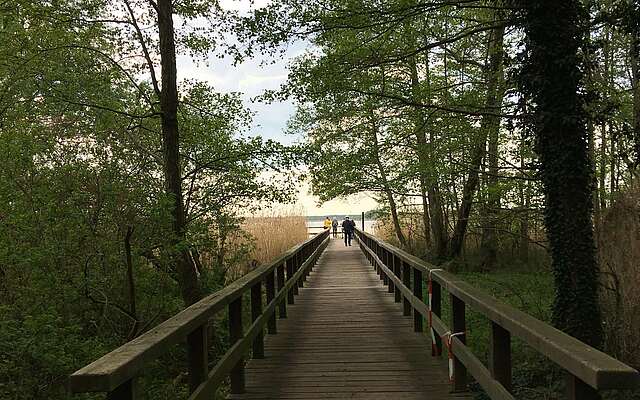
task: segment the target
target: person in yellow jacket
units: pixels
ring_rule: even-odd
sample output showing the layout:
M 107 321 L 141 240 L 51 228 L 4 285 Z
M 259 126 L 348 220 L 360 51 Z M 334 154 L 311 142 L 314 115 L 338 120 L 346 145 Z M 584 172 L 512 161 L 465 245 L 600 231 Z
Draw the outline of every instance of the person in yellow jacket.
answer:
M 331 228 L 332 224 L 332 223 L 331 219 L 327 216 L 324 221 L 323 224 L 324 229 L 326 230 Z

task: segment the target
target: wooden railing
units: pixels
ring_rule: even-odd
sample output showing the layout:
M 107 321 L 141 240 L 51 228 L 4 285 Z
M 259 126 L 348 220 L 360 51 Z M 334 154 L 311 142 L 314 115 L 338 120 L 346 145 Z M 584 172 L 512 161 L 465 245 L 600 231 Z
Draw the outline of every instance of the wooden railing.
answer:
M 201 399 L 212 399 L 220 383 L 229 375 L 232 393 L 242 393 L 244 389 L 244 358 L 251 348 L 253 358 L 264 358 L 264 345 L 263 338 L 265 326 L 269 334 L 277 334 L 276 308 L 280 318 L 286 318 L 286 304 L 294 304 L 294 298 L 320 255 L 328 243 L 328 230 L 289 250 L 279 258 L 254 270 L 223 289 L 201 300 L 142 335 L 72 374 L 69 379 L 69 387 L 72 392 L 107 392 L 107 399 L 133 399 L 135 395 L 135 380 L 148 364 L 166 353 L 170 347 L 188 341 L 189 371 L 191 390 L 190 400 Z M 222 311 L 228 306 L 228 321 L 231 346 L 212 369 L 208 371 L 208 331 L 212 317 Z M 251 316 L 252 322 L 247 331 L 243 333 L 242 304 L 244 295 L 250 293 Z M 263 286 L 266 304 L 263 309 Z
M 454 391 L 466 391 L 468 372 L 480 384 L 491 399 L 512 399 L 511 335 L 518 337 L 566 371 L 566 397 L 571 400 L 588 400 L 599 399 L 599 390 L 610 389 L 630 389 L 640 387 L 640 376 L 636 370 L 541 321 L 499 301 L 456 277 L 369 234 L 357 229 L 356 234 L 362 250 L 391 292 L 395 293 L 395 302 L 403 302 L 404 315 L 414 315 L 414 331 L 423 332 L 423 318 L 427 319 L 432 336 L 432 355 L 441 355 L 443 340 L 446 345 L 446 354 L 451 356 L 450 375 Z M 467 306 L 480 313 L 490 321 L 491 327 L 488 367 L 483 364 L 466 345 L 466 327 L 465 312 Z M 442 295 L 443 287 L 450 295 L 451 327 L 441 321 Z M 430 300 L 426 304 L 423 298 L 423 283 L 428 283 Z

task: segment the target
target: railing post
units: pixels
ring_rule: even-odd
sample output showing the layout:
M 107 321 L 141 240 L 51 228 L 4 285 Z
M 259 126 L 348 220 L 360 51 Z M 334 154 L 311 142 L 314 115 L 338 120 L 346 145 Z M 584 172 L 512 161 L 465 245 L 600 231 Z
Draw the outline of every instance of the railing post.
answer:
M 510 392 L 512 388 L 511 348 L 511 337 L 510 332 L 503 328 L 499 325 L 492 321 L 491 324 L 491 334 L 490 338 L 491 342 L 489 362 L 489 367 L 493 378 L 502 384 L 502 386 Z
M 466 330 L 465 307 L 465 303 L 460 299 L 454 295 L 450 295 L 450 299 L 452 320 L 452 330 L 451 334 L 461 334 L 457 337 L 462 343 L 466 343 Z M 459 361 L 455 354 L 453 356 L 453 391 L 456 392 L 467 391 L 467 370 L 463 363 Z
M 230 344 L 232 345 L 243 338 L 242 311 L 242 295 L 229 304 L 229 330 Z M 231 393 L 235 394 L 244 393 L 245 389 L 244 364 L 244 360 L 241 358 L 231 370 L 230 374 L 231 388 Z
M 422 272 L 416 268 L 412 268 L 413 270 L 413 295 L 419 299 L 423 301 L 423 283 Z M 418 310 L 414 308 L 413 310 L 414 318 L 414 332 L 423 332 L 423 320 L 422 316 Z
M 388 250 L 385 259 L 385 264 L 388 269 L 392 271 L 393 271 L 393 258 L 396 256 Z M 388 293 L 394 293 L 395 291 L 395 286 L 393 281 L 390 276 L 387 276 L 388 284 Z
M 314 260 L 309 260 L 312 256 L 313 258 L 313 253 L 317 248 L 315 241 L 311 246 L 307 246 L 304 259 L 306 263 L 306 261 L 310 261 L 309 264 L 305 270 L 303 274 L 303 280 L 306 281 L 309 274 L 315 262 Z
M 262 283 L 263 282 L 259 281 L 251 287 L 251 316 L 253 323 L 261 316 L 262 312 Z M 264 340 L 263 330 L 261 330 L 254 339 L 253 344 L 253 358 L 260 359 L 264 358 Z
M 380 257 L 380 247 L 377 242 L 374 242 L 374 253 L 379 260 Z M 379 275 L 381 275 L 381 271 L 377 262 L 375 264 L 376 273 Z M 382 277 L 379 278 L 382 279 Z
M 393 262 L 392 268 L 394 275 L 398 278 L 402 277 L 401 276 L 401 262 L 400 258 L 394 255 L 392 258 Z M 397 285 L 394 288 L 394 300 L 396 303 L 400 303 L 402 301 L 402 297 L 400 289 Z
M 385 266 L 388 267 L 388 260 L 390 252 L 386 249 L 383 249 L 383 252 L 382 261 Z M 388 292 L 392 292 L 389 289 L 391 286 L 391 281 L 388 276 L 386 272 L 383 271 L 383 279 L 384 285 L 387 285 L 388 287 Z
M 208 346 L 207 341 L 208 337 L 207 332 L 207 324 L 204 324 L 188 334 L 187 339 L 188 356 L 189 384 L 192 393 L 207 377 L 208 371 Z
M 410 272 L 411 268 L 409 264 L 402 260 L 402 279 L 403 285 L 407 288 L 411 288 L 411 277 Z M 403 296 L 404 301 L 403 302 L 403 316 L 411 316 L 411 305 L 409 299 L 405 296 Z
M 601 398 L 597 390 L 588 385 L 577 377 L 568 372 L 565 372 L 566 374 L 565 380 L 566 384 L 565 388 L 566 394 L 566 398 L 569 400 L 600 400 Z
M 283 263 L 277 266 L 277 270 L 278 292 L 280 292 L 285 286 L 285 264 Z M 283 299 L 282 299 L 279 305 L 279 318 L 284 319 L 282 318 L 287 318 L 287 311 L 286 306 L 287 302 Z
M 136 396 L 136 377 L 126 381 L 112 391 L 107 393 L 106 400 L 134 400 Z
M 431 294 L 430 299 L 431 313 L 439 318 L 441 317 L 442 311 L 442 306 L 441 287 L 440 283 L 434 280 L 430 276 L 431 280 Z M 434 333 L 432 340 L 435 338 L 432 348 L 432 356 L 438 356 L 442 354 L 442 341 L 439 335 Z
M 386 251 L 382 246 L 378 246 L 379 250 L 378 258 L 379 258 L 382 263 L 384 263 L 384 252 Z M 382 269 L 383 268 L 379 268 L 379 272 L 380 280 L 382 280 L 384 285 L 386 285 L 387 284 L 386 275 Z
M 276 269 L 274 268 L 266 277 L 266 301 L 268 305 L 274 300 L 275 296 L 275 279 Z M 269 318 L 267 325 L 267 332 L 270 334 L 276 334 L 277 332 L 276 315 L 275 310 Z
M 287 283 L 291 280 L 294 272 L 295 264 L 295 254 L 294 256 L 286 260 L 286 269 L 287 275 L 286 279 Z M 294 293 L 295 295 L 294 288 L 297 292 L 297 285 L 293 285 L 289 290 L 287 293 L 287 303 L 290 304 L 294 304 Z
M 296 272 L 302 268 L 304 263 L 306 259 L 305 253 L 307 249 L 303 247 L 298 254 Z M 297 286 L 300 288 L 304 287 L 303 286 L 304 278 L 304 274 L 301 274 L 303 275 L 299 277 L 297 281 Z
M 376 246 L 375 242 L 371 239 L 370 240 L 370 244 L 369 248 L 371 249 L 372 253 L 370 256 L 370 261 L 372 266 L 377 273 L 377 264 L 375 263 L 374 256 L 376 253 Z
M 293 257 L 293 264 L 292 273 L 289 279 L 292 279 L 293 275 L 297 272 L 300 267 L 300 250 L 301 249 L 297 250 Z M 295 281 L 292 287 L 292 291 L 293 295 L 297 295 L 299 294 L 299 290 L 298 289 L 300 284 L 299 280 Z

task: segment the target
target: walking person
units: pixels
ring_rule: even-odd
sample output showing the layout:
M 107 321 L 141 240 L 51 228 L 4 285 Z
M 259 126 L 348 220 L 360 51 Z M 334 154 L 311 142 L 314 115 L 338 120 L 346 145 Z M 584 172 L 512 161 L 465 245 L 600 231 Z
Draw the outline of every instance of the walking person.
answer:
M 354 232 L 355 224 L 347 215 L 342 223 L 342 226 L 344 234 L 344 238 L 345 246 L 351 246 L 352 237 Z
M 333 217 L 332 223 L 333 237 L 333 238 L 337 238 L 338 234 L 338 227 L 339 223 L 336 217 Z
M 332 223 L 331 219 L 327 216 L 323 222 L 323 226 L 324 230 L 327 230 L 331 228 L 332 224 Z

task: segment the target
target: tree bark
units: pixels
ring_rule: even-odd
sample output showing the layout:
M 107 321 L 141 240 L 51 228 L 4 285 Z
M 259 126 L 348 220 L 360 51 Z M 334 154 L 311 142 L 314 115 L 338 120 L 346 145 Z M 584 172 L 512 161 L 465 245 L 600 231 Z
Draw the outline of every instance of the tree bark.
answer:
M 131 329 L 128 339 L 130 340 L 137 336 L 139 321 L 137 314 L 136 299 L 135 282 L 134 278 L 131 245 L 131 239 L 133 232 L 133 227 L 129 226 L 128 225 L 124 240 L 125 259 L 127 270 L 128 295 L 129 299 L 129 310 L 131 317 L 134 319 L 134 323 Z
M 182 192 L 179 152 L 179 136 L 177 115 L 178 101 L 176 61 L 174 29 L 172 17 L 173 11 L 171 0 L 158 0 L 157 4 L 160 54 L 162 75 L 161 80 L 162 85 L 160 97 L 162 136 L 166 193 L 173 198 L 172 219 L 172 228 L 173 232 L 172 245 L 175 258 L 182 297 L 186 306 L 190 305 L 201 299 L 201 292 L 196 272 L 188 253 L 188 248 L 185 244 L 186 234 L 186 223 Z
M 522 262 L 527 263 L 529 256 L 529 218 L 530 196 L 529 190 L 530 182 L 520 179 L 518 183 L 520 195 L 520 205 L 521 211 L 519 217 L 520 221 L 519 226 L 519 236 L 518 247 L 519 257 Z M 520 167 L 523 172 L 526 166 L 525 159 L 525 139 L 523 134 L 520 140 Z
M 487 197 L 482 220 L 482 239 L 480 251 L 482 268 L 492 269 L 496 264 L 498 247 L 497 238 L 498 213 L 500 206 L 500 197 L 498 179 L 498 149 L 500 126 L 500 118 L 492 116 L 487 122 L 488 138 L 488 156 Z M 494 28 L 491 34 L 491 39 L 489 43 L 489 66 L 488 74 L 493 75 L 489 77 L 489 90 L 495 84 L 495 95 L 487 97 L 487 106 L 493 103 L 495 112 L 499 113 L 504 95 L 503 56 L 503 47 L 504 27 Z
M 401 246 L 406 247 L 407 243 L 406 239 L 402 231 L 397 211 L 397 206 L 391 189 L 388 181 L 386 172 L 380 156 L 377 132 L 377 125 L 372 111 L 372 130 L 371 128 L 372 139 L 373 153 L 376 164 L 378 168 L 381 179 L 381 183 L 385 194 L 389 203 L 390 211 L 396 236 Z
M 600 155 L 599 182 L 599 189 L 598 187 L 599 195 L 600 206 L 599 208 L 601 212 L 606 208 L 606 187 L 605 183 L 606 175 L 606 156 L 607 154 L 606 149 L 607 141 L 606 130 L 606 126 L 604 122 L 603 122 L 600 129 L 601 135 Z
M 419 164 L 421 192 L 423 201 L 423 220 L 425 224 L 425 237 L 430 237 L 429 229 L 433 235 L 433 252 L 436 259 L 442 258 L 446 253 L 448 238 L 448 234 L 443 222 L 441 203 L 439 196 L 438 185 L 438 180 L 433 161 L 433 142 L 435 138 L 431 135 L 428 143 L 427 139 L 426 128 L 427 122 L 422 109 L 415 109 L 415 135 L 417 147 L 417 152 Z M 412 95 L 415 101 L 430 103 L 430 98 L 421 98 L 419 91 L 419 87 L 420 83 L 417 71 L 417 64 L 415 58 L 411 57 L 409 60 L 409 66 L 411 78 Z M 425 63 L 427 84 L 429 79 L 429 61 L 427 52 Z
M 420 184 L 422 207 L 422 212 L 423 232 L 425 239 L 426 246 L 429 248 L 431 247 L 431 233 L 430 224 L 429 207 L 427 194 L 426 183 L 423 179 L 420 179 Z
M 554 0 L 539 0 L 534 2 L 526 2 L 525 31 L 528 37 L 530 56 L 526 70 L 530 74 L 524 79 L 526 91 L 530 92 L 536 108 L 536 148 L 540 162 L 540 172 L 545 198 L 545 223 L 551 251 L 556 293 L 553 309 L 553 321 L 556 327 L 597 348 L 602 344 L 603 335 L 598 297 L 598 266 L 596 256 L 592 220 L 592 172 L 587 145 L 586 118 L 581 97 L 578 92 L 582 77 L 578 52 L 584 37 L 582 29 L 585 13 L 579 0 L 567 0 L 559 3 Z
M 176 264 L 179 284 L 184 304 L 188 306 L 197 302 L 202 296 L 200 286 L 195 268 L 190 258 L 188 247 L 186 243 L 186 219 L 183 201 L 179 149 L 179 137 L 177 113 L 178 101 L 176 60 L 174 30 L 172 16 L 173 12 L 171 0 L 157 0 L 159 43 L 162 75 L 161 79 L 162 85 L 160 97 L 161 117 L 166 193 L 173 198 L 173 207 L 171 211 L 173 236 L 171 241 L 172 251 Z M 187 341 L 189 368 L 189 381 L 192 392 L 204 378 L 201 364 L 202 354 L 208 352 L 199 335 L 189 335 Z
M 633 131 L 634 151 L 633 168 L 635 172 L 640 164 L 640 38 L 637 36 L 640 35 L 640 30 L 636 28 L 632 30 L 630 42 L 630 58 L 632 74 L 633 115 Z M 640 15 L 636 15 L 635 18 L 640 18 Z
M 486 153 L 487 136 L 499 128 L 500 118 L 495 115 L 485 114 L 482 118 L 481 127 L 473 146 L 468 176 L 463 187 L 462 202 L 458 211 L 458 215 L 449 248 L 449 257 L 455 257 L 461 253 L 467 228 L 474 195 L 477 190 L 479 181 L 479 170 Z M 485 109 L 489 112 L 495 114 L 502 104 L 503 88 L 501 81 L 503 58 L 502 44 L 504 33 L 504 27 L 499 27 L 492 31 L 489 38 L 488 46 L 490 53 L 487 69 L 487 89 L 485 103 Z

